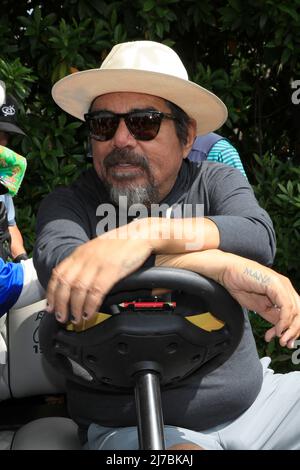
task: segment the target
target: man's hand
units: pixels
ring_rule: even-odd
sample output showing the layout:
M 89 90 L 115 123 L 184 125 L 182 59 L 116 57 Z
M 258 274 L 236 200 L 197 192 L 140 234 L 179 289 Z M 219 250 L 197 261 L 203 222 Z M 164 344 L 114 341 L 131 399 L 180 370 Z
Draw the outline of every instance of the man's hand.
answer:
M 221 283 L 241 305 L 260 314 L 266 320 L 275 326 L 265 332 L 265 340 L 269 342 L 276 336 L 280 338 L 279 341 L 282 346 L 293 348 L 294 342 L 300 335 L 300 298 L 288 278 L 268 268 L 251 261 L 241 258 L 241 260 L 237 260 L 231 265 L 229 264 L 219 279 Z
M 60 263 L 53 271 L 47 288 L 48 311 L 55 313 L 57 320 L 64 322 L 69 321 L 69 315 L 72 315 L 71 320 L 75 323 L 80 323 L 82 318 L 90 319 L 102 303 L 105 297 L 116 283 L 140 268 L 152 252 L 152 247 L 144 237 L 138 238 L 134 236 L 130 237 L 125 231 L 127 226 L 106 233 L 94 239 L 75 249 L 73 253 Z M 132 229 L 132 235 L 137 234 Z M 132 222 L 133 229 L 136 222 Z
M 82 317 L 88 319 L 96 312 L 106 295 L 116 283 L 141 267 L 148 257 L 153 253 L 165 252 L 169 253 L 199 250 L 212 246 L 218 246 L 219 240 L 218 230 L 214 223 L 207 219 L 202 218 L 197 221 L 193 219 L 169 219 L 154 217 L 135 220 L 129 224 L 110 231 L 79 247 L 53 270 L 47 291 L 48 306 L 47 311 L 56 313 L 56 318 L 62 322 L 66 322 L 71 314 L 73 323 L 79 323 Z
M 225 253 L 219 250 L 209 250 L 201 252 L 178 255 L 160 255 L 156 257 L 156 265 L 188 269 L 208 277 L 222 284 L 229 292 L 242 306 L 255 311 L 274 326 L 268 330 L 265 335 L 266 341 L 271 341 L 275 336 L 279 337 L 281 346 L 293 347 L 294 340 L 300 336 L 300 298 L 288 278 L 258 263 L 229 253 Z

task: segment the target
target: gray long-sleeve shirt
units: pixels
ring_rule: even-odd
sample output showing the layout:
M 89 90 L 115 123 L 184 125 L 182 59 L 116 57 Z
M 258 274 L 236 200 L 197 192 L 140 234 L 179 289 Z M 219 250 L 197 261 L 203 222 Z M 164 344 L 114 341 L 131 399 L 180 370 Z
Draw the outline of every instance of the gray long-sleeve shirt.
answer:
M 240 172 L 225 165 L 206 162 L 197 164 L 184 161 L 173 189 L 161 203 L 164 212 L 168 212 L 166 206 L 172 206 L 173 216 L 178 216 L 178 209 L 184 207 L 183 216 L 196 215 L 196 204 L 203 204 L 203 214 L 217 224 L 220 234 L 220 249 L 253 259 L 264 264 L 272 264 L 275 252 L 275 237 L 272 223 L 268 215 L 259 205 L 248 182 Z M 245 331 L 239 347 L 226 363 L 205 377 L 201 382 L 201 387 L 196 373 L 182 382 L 178 388 L 163 391 L 162 398 L 165 408 L 165 423 L 193 429 L 204 429 L 224 422 L 234 418 L 252 404 L 260 389 L 262 381 L 262 371 L 247 315 L 245 315 Z M 110 203 L 108 195 L 93 168 L 86 172 L 70 187 L 57 189 L 43 200 L 38 214 L 37 225 L 37 239 L 34 252 L 34 262 L 40 281 L 45 288 L 51 275 L 52 269 L 78 246 L 95 237 L 103 225 L 103 218 L 108 214 L 98 209 L 101 204 Z M 94 393 L 75 386 L 69 388 L 69 405 L 74 418 L 81 425 L 86 426 L 92 421 L 108 426 L 129 425 L 134 423 L 135 409 L 133 398 L 127 395 L 102 394 L 101 399 Z M 117 226 L 124 223 L 124 217 L 115 206 L 115 220 Z
M 206 162 L 197 164 L 184 161 L 175 185 L 166 198 L 161 202 L 161 206 L 177 206 L 173 213 L 178 213 L 178 205 L 190 205 L 195 216 L 196 204 L 203 205 L 203 214 L 215 222 L 220 232 L 220 250 L 231 252 L 257 261 L 267 265 L 272 265 L 275 253 L 275 236 L 271 220 L 266 212 L 259 205 L 248 182 L 241 173 L 237 170 L 225 165 Z M 94 169 L 90 169 L 68 188 L 58 188 L 44 199 L 40 207 L 37 220 L 37 239 L 34 252 L 34 262 L 40 281 L 45 288 L 50 278 L 52 269 L 78 246 L 95 237 L 99 232 L 102 216 L 95 213 L 100 213 L 99 206 L 110 202 L 108 195 Z M 124 220 L 116 207 L 116 226 Z M 186 216 L 192 215 L 188 209 Z

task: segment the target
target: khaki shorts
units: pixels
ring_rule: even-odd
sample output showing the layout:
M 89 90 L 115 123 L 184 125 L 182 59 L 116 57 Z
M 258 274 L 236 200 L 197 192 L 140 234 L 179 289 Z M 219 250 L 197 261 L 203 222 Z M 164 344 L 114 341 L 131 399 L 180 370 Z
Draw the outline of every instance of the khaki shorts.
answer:
M 208 450 L 300 450 L 300 372 L 293 372 L 286 374 L 274 374 L 273 370 L 268 367 L 270 359 L 266 357 L 261 360 L 264 373 L 262 388 L 255 401 L 248 410 L 235 420 L 227 424 L 199 432 L 172 426 L 165 426 L 165 434 L 166 448 L 179 443 L 192 442 Z M 119 428 L 107 428 L 93 424 L 89 428 L 87 449 L 112 450 L 138 450 L 138 445 L 137 427 Z

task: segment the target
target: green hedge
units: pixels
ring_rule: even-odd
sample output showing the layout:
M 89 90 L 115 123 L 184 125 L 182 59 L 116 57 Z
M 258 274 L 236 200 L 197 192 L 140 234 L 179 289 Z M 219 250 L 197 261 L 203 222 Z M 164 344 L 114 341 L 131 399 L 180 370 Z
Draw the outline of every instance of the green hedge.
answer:
M 267 153 L 260 158 L 257 154 L 254 157 L 257 165 L 254 169 L 253 175 L 256 182 L 254 189 L 257 197 L 261 204 L 269 213 L 273 221 L 277 237 L 277 251 L 275 261 L 275 266 L 280 272 L 288 275 L 300 293 L 300 278 L 299 274 L 300 258 L 300 219 L 299 215 L 300 205 L 300 168 L 294 165 L 291 159 L 287 158 L 285 162 Z M 277 339 L 268 344 L 264 340 L 264 334 L 268 325 L 266 322 L 257 315 L 251 315 L 252 323 L 256 336 L 256 341 L 261 355 L 270 355 L 272 358 L 272 365 L 278 371 L 295 370 L 299 370 L 299 366 L 292 363 L 292 354 L 290 350 L 281 348 Z
M 239 150 L 250 180 L 262 205 L 268 210 L 275 224 L 278 242 L 278 248 L 275 267 L 290 277 L 296 286 L 300 287 L 299 260 L 299 213 L 300 197 L 299 182 L 300 138 L 300 105 L 292 102 L 293 85 L 300 76 L 300 0 L 246 0 L 200 0 L 124 0 L 120 1 L 86 0 L 46 1 L 2 0 L 0 24 L 0 78 L 7 83 L 8 91 L 14 93 L 22 103 L 21 127 L 27 132 L 27 138 L 14 137 L 13 147 L 28 158 L 28 169 L 25 181 L 16 201 L 18 221 L 24 235 L 27 247 L 31 250 L 34 242 L 35 213 L 42 197 L 59 184 L 64 184 L 75 178 L 86 165 L 84 143 L 86 139 L 84 125 L 60 111 L 51 98 L 51 86 L 58 79 L 76 70 L 98 67 L 113 45 L 122 41 L 140 39 L 157 40 L 172 46 L 181 56 L 187 67 L 191 79 L 212 90 L 224 100 L 229 109 L 229 118 L 221 132 L 233 142 Z M 261 325 L 256 322 L 255 329 L 259 338 Z

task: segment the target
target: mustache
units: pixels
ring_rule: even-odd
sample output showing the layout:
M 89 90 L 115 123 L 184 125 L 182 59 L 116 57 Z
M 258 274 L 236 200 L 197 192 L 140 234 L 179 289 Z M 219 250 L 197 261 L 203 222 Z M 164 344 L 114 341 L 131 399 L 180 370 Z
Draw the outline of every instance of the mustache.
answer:
M 123 163 L 129 164 L 140 167 L 149 173 L 150 168 L 147 159 L 142 155 L 137 154 L 128 149 L 114 149 L 104 158 L 103 164 L 106 170 L 118 164 Z

